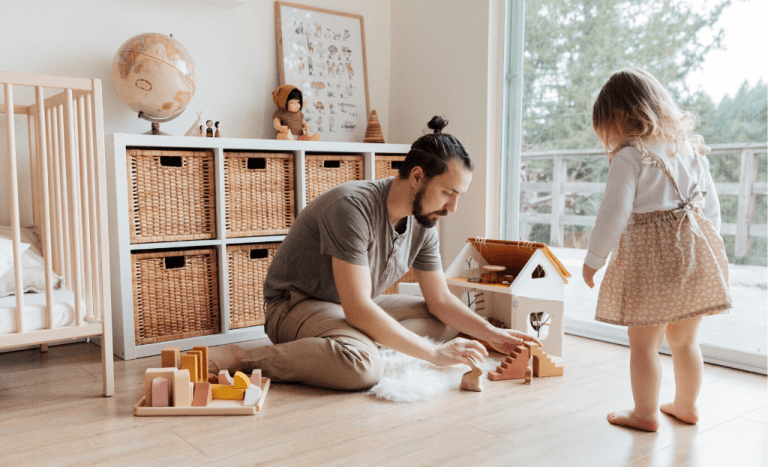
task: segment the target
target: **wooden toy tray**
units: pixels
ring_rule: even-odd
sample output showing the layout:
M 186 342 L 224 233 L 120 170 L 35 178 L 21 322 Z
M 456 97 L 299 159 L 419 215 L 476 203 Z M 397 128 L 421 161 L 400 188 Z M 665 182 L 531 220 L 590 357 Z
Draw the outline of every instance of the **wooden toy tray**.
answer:
M 255 406 L 244 406 L 242 400 L 212 400 L 208 406 L 204 407 L 146 407 L 144 395 L 134 406 L 133 412 L 135 416 L 191 416 L 214 415 L 255 415 L 261 412 L 270 386 L 271 380 L 262 376 L 261 386 L 262 392 L 260 398 Z

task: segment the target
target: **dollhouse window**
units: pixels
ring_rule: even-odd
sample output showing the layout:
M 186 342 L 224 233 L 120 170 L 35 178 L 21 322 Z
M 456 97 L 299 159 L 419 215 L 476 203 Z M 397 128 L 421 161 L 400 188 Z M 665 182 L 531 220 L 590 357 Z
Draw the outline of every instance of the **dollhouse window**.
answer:
M 546 274 L 544 270 L 541 266 L 542 265 L 538 265 L 532 273 L 532 278 L 534 279 L 543 278 L 547 275 Z

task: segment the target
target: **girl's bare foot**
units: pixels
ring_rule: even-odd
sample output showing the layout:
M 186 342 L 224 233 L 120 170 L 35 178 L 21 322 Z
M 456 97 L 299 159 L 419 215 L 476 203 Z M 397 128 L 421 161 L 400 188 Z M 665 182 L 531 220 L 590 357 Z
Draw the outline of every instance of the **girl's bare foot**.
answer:
M 209 365 L 209 372 L 216 374 L 223 369 L 230 370 L 231 373 L 238 368 L 243 357 L 245 350 L 238 346 L 233 344 L 214 347 L 209 347 L 208 351 Z
M 620 411 L 618 412 L 612 412 L 607 415 L 607 419 L 611 424 L 625 426 L 651 432 L 657 432 L 659 425 L 658 419 L 652 418 L 639 418 L 635 416 L 634 411 Z
M 696 424 L 699 419 L 698 411 L 696 407 L 690 408 L 681 408 L 676 406 L 674 402 L 673 403 L 663 404 L 660 406 L 660 410 L 665 413 L 672 416 L 685 423 L 692 424 Z

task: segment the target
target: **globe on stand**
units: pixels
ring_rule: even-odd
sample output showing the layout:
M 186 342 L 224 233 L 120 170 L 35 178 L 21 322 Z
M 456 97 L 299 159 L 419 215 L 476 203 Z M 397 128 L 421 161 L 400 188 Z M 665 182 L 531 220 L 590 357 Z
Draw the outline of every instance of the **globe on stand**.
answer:
M 132 37 L 123 44 L 115 55 L 111 70 L 113 85 L 121 100 L 133 110 L 138 112 L 138 117 L 152 122 L 152 130 L 144 134 L 167 134 L 159 131 L 159 124 L 176 118 L 183 112 L 195 92 L 196 86 L 196 67 L 187 49 L 171 36 L 157 33 L 146 33 Z

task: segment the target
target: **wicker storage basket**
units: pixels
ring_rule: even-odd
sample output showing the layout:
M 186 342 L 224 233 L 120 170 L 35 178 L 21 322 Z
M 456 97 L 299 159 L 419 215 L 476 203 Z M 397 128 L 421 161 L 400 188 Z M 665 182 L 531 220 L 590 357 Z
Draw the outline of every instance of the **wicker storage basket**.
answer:
M 400 173 L 398 171 L 401 163 L 405 160 L 406 156 L 404 155 L 393 155 L 389 156 L 385 155 L 375 155 L 375 177 L 377 180 L 387 178 L 391 176 L 397 177 Z
M 212 249 L 141 253 L 132 254 L 133 277 L 135 340 L 136 345 L 140 345 L 219 333 L 218 288 L 216 250 Z
M 287 233 L 295 218 L 294 201 L 294 184 L 293 155 L 289 153 L 226 152 L 224 160 L 226 217 L 226 237 L 238 237 L 283 234 Z
M 131 243 L 139 243 L 207 239 L 215 238 L 214 160 L 211 151 L 155 149 L 127 149 L 129 199 L 131 215 Z
M 398 294 L 398 285 L 400 282 L 404 282 L 408 283 L 417 282 L 415 272 L 413 268 L 412 268 L 401 277 L 398 281 L 384 291 L 383 294 Z
M 263 287 L 268 269 L 280 244 L 278 243 L 262 244 L 231 245 L 227 246 L 229 280 L 228 290 L 229 306 L 229 319 L 230 329 L 240 328 L 261 325 L 265 323 Z
M 306 201 L 307 205 L 318 196 L 326 190 L 346 182 L 356 180 L 363 180 L 364 176 L 364 164 L 362 155 L 306 155 L 305 165 L 306 179 Z

